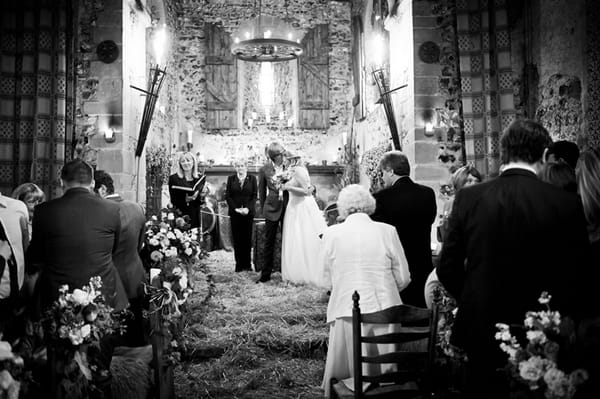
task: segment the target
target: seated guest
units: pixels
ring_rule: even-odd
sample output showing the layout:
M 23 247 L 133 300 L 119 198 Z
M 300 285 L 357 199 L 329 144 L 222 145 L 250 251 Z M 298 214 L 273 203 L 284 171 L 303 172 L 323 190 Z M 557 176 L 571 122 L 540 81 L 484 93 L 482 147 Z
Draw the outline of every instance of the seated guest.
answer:
M 26 205 L 28 212 L 29 216 L 28 220 L 29 226 L 29 237 L 31 240 L 31 223 L 33 218 L 34 210 L 35 206 L 42 202 L 44 202 L 45 198 L 45 194 L 36 184 L 32 183 L 25 183 L 20 185 L 14 190 L 12 194 L 12 198 L 22 201 Z
M 186 152 L 181 155 L 178 162 L 177 172 L 169 177 L 168 183 L 169 193 L 172 205 L 182 213 L 190 218 L 191 228 L 200 226 L 200 207 L 202 203 L 202 195 L 206 180 L 206 175 L 200 176 L 198 172 L 197 162 L 195 156 L 190 152 Z
M 372 221 L 368 215 L 375 211 L 375 200 L 364 187 L 357 185 L 348 185 L 340 192 L 337 204 L 340 216 L 346 220 L 342 223 L 328 227 L 323 235 L 322 256 L 324 265 L 323 284 L 331 293 L 327 311 L 327 321 L 330 325 L 329 345 L 322 387 L 325 391 L 325 396 L 329 398 L 329 383 L 331 378 L 344 379 L 353 376 L 352 333 L 352 295 L 356 290 L 360 294 L 360 309 L 365 313 L 379 311 L 402 303 L 400 293 L 410 282 L 410 275 L 407 262 L 401 242 L 394 227 L 387 224 Z M 382 331 L 389 331 L 394 325 L 365 325 L 364 328 L 375 333 Z M 377 345 L 370 349 L 385 352 L 386 345 Z
M 129 309 L 133 314 L 133 318 L 127 325 L 126 337 L 128 346 L 139 346 L 144 344 L 142 305 L 143 295 L 143 283 L 146 279 L 144 268 L 139 253 L 143 245 L 146 221 L 143 207 L 139 204 L 132 201 L 124 200 L 119 194 L 114 192 L 114 185 L 112 177 L 104 171 L 96 170 L 94 174 L 95 183 L 94 190 L 100 197 L 110 201 L 114 201 L 120 208 L 121 228 L 118 245 L 113 255 L 113 261 L 124 286 L 130 305 Z
M 586 218 L 589 238 L 592 245 L 594 256 L 594 264 L 600 264 L 600 149 L 588 149 L 582 153 L 576 170 L 578 190 L 582 200 L 584 213 Z
M 557 141 L 549 145 L 544 157 L 544 162 L 556 162 L 562 160 L 568 164 L 573 170 L 576 168 L 580 152 L 578 147 L 576 143 L 564 140 L 560 140 L 562 141 Z
M 21 201 L 0 195 L 0 335 L 4 341 L 11 342 L 20 336 L 20 329 L 17 314 L 21 308 L 20 299 L 20 291 L 24 282 L 24 252 L 29 244 L 28 225 L 28 213 L 27 208 Z
M 453 194 L 450 198 L 444 205 L 442 214 L 442 218 L 438 227 L 438 239 L 443 242 L 445 236 L 449 218 L 456 193 L 461 189 L 481 182 L 482 181 L 482 177 L 478 170 L 472 165 L 466 165 L 456 170 L 451 177 L 450 184 L 452 187 Z
M 573 193 L 577 193 L 577 183 L 574 169 L 562 160 L 557 161 L 559 162 L 549 162 L 544 164 L 539 175 L 541 180 L 554 185 L 566 191 Z
M 228 213 L 230 217 L 234 251 L 235 261 L 235 271 L 238 272 L 246 270 L 251 270 L 251 251 L 253 220 L 255 212 L 257 195 L 257 181 L 255 177 L 247 174 L 247 166 L 245 162 L 239 160 L 234 162 L 235 174 L 228 177 L 226 188 L 225 197 L 228 207 Z
M 59 288 L 66 283 L 70 289 L 79 288 L 88 283 L 91 277 L 100 276 L 103 284 L 101 289 L 107 304 L 120 311 L 128 305 L 127 296 L 113 261 L 113 253 L 118 246 L 121 227 L 119 204 L 103 200 L 93 194 L 93 168 L 83 160 L 76 159 L 65 164 L 61 171 L 61 180 L 64 190 L 63 196 L 37 205 L 32 224 L 32 240 L 26 254 L 27 271 L 30 275 L 41 271 L 38 284 L 41 309 L 51 305 L 58 297 Z

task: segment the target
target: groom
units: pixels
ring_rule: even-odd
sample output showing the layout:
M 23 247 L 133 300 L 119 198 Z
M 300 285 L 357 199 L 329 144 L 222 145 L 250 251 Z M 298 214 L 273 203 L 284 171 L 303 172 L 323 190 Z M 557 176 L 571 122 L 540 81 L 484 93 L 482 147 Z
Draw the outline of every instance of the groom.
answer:
M 282 145 L 276 142 L 272 142 L 267 149 L 267 155 L 269 159 L 265 165 L 259 171 L 259 177 L 258 181 L 259 187 L 259 199 L 265 221 L 265 235 L 263 251 L 264 257 L 264 264 L 262 268 L 260 277 L 256 283 L 263 283 L 270 280 L 273 267 L 274 249 L 275 249 L 277 233 L 279 226 L 283 221 L 284 214 L 289 194 L 285 191 L 280 193 L 280 188 L 276 181 L 276 176 L 281 175 L 284 170 L 284 149 Z

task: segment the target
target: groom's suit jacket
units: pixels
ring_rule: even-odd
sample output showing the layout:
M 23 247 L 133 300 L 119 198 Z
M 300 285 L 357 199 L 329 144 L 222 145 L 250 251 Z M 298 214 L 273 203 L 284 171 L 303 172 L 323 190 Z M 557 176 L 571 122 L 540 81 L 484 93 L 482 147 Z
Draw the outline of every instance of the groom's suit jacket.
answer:
M 259 177 L 258 181 L 259 187 L 259 199 L 263 215 L 267 220 L 274 221 L 282 220 L 289 195 L 285 190 L 283 194 L 283 199 L 279 199 L 279 190 L 275 185 L 273 178 L 276 172 L 272 162 L 267 162 L 259 171 Z

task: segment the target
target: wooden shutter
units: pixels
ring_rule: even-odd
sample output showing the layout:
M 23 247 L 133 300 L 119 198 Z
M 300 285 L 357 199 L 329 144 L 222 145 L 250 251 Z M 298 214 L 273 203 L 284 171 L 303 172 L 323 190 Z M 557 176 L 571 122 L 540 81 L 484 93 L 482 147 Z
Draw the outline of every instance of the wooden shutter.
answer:
M 229 34 L 221 28 L 213 24 L 206 24 L 206 30 L 207 50 L 205 63 L 206 79 L 206 88 L 207 116 L 206 125 L 207 129 L 228 129 L 237 128 L 237 84 L 236 61 L 230 50 L 231 44 L 231 38 Z
M 316 27 L 308 31 L 303 40 L 304 50 L 303 54 L 299 59 L 299 69 L 298 73 L 299 79 L 298 85 L 299 95 L 299 114 L 298 119 L 299 127 L 311 129 L 325 129 L 329 127 L 329 75 L 328 70 L 329 58 L 328 25 L 324 24 Z

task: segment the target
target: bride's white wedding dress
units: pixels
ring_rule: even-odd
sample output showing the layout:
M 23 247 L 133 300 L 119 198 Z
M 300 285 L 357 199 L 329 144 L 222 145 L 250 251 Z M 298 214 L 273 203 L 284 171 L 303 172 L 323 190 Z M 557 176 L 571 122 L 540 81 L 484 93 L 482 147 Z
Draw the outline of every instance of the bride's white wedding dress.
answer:
M 282 237 L 282 280 L 297 283 L 306 283 L 318 286 L 322 286 L 322 266 L 319 260 L 321 241 L 320 236 L 327 227 L 323 214 L 312 195 L 306 196 L 289 191 L 289 199 L 285 212 Z M 292 178 L 288 184 L 307 189 L 310 185 L 310 179 L 307 169 L 302 166 L 296 166 Z

